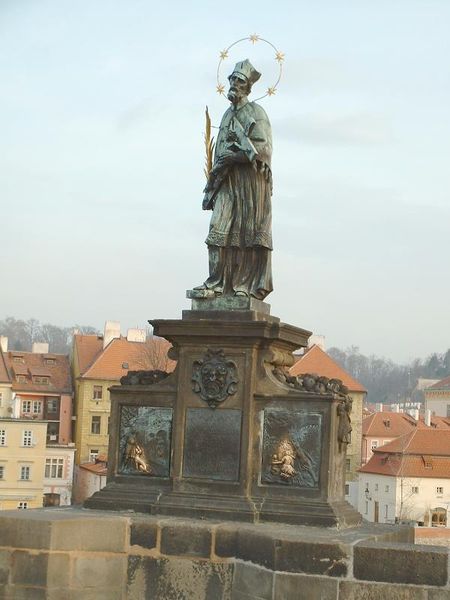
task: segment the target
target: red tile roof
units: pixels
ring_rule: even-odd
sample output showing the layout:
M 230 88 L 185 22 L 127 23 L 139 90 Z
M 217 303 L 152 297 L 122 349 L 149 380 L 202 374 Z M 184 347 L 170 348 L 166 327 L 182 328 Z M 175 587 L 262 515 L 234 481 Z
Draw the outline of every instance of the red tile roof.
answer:
M 425 391 L 432 390 L 450 390 L 450 376 L 447 377 L 428 387 L 427 387 Z
M 289 370 L 290 374 L 295 376 L 306 373 L 312 373 L 317 374 L 331 378 L 340 379 L 348 388 L 350 392 L 366 392 L 367 390 L 356 380 L 352 377 L 341 367 L 325 352 L 318 345 L 314 345 L 308 349 Z
M 106 476 L 107 474 L 107 465 L 103 462 L 98 462 L 94 463 L 90 462 L 92 463 L 84 463 L 79 465 L 79 467 L 83 469 L 91 472 L 97 475 L 102 476 Z
M 51 358 L 55 361 L 52 365 L 46 363 L 47 354 L 27 352 L 16 352 L 12 351 L 4 354 L 5 362 L 12 380 L 12 390 L 16 392 L 68 393 L 72 393 L 72 384 L 69 357 L 66 355 L 53 354 Z M 36 383 L 32 378 L 36 375 L 49 377 L 48 384 Z M 15 376 L 20 374 L 27 377 L 26 382 L 18 382 Z M 18 363 L 13 360 L 14 355 L 22 357 L 23 363 Z
M 358 469 L 362 473 L 368 473 L 406 477 L 423 477 L 450 478 L 450 430 L 438 430 L 429 428 L 425 429 L 419 428 L 390 442 L 384 446 L 374 449 L 373 455 L 366 465 Z
M 74 335 L 80 369 L 81 377 L 91 379 L 98 379 L 114 381 L 119 381 L 122 376 L 126 375 L 129 370 L 146 370 L 157 369 L 171 371 L 175 368 L 176 363 L 166 357 L 171 344 L 163 338 L 153 337 L 145 342 L 132 342 L 123 337 L 113 339 L 103 350 L 103 340 L 94 335 Z
M 397 437 L 409 433 L 412 429 L 416 427 L 416 422 L 410 415 L 403 413 L 389 412 L 375 412 L 364 418 L 362 422 L 362 433 L 364 436 L 377 437 Z

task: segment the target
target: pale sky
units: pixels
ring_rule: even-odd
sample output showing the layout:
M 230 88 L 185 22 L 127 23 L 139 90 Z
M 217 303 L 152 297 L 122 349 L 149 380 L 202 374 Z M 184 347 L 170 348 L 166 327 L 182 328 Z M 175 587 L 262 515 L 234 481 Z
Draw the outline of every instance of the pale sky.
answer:
M 202 211 L 204 106 L 208 105 L 216 126 L 228 103 L 214 91 L 219 52 L 238 39 L 257 33 L 285 53 L 284 73 L 275 96 L 260 101 L 272 122 L 274 143 L 273 170 L 274 291 L 268 298 L 273 314 L 290 323 L 326 336 L 326 346 L 359 346 L 361 350 L 401 361 L 450 348 L 450 117 L 450 1 L 444 0 L 265 1 L 233 3 L 133 0 L 0 0 L 0 199 L 2 208 L 0 317 L 35 318 L 58 325 L 90 324 L 102 329 L 105 319 L 121 321 L 123 331 L 154 318 L 178 318 L 189 305 L 184 293 L 207 277 L 206 237 L 210 213 Z M 237 60 L 249 58 L 264 75 L 253 91 L 254 99 L 276 80 L 276 62 L 269 46 L 246 41 L 233 48 L 221 74 L 224 81 Z

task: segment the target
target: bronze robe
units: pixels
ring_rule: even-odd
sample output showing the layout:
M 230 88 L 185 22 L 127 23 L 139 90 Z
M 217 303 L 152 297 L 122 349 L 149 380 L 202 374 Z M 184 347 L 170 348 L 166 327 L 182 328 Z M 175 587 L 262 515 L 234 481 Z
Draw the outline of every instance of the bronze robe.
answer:
M 209 233 L 206 240 L 209 251 L 209 277 L 204 285 L 219 294 L 244 294 L 261 300 L 272 291 L 271 251 L 272 247 L 271 222 L 271 204 L 272 186 L 271 163 L 272 146 L 271 127 L 265 111 L 258 104 L 247 102 L 239 108 L 230 107 L 223 116 L 216 144 L 215 163 L 223 152 L 236 147 L 234 131 L 238 128 L 244 133 L 256 152 L 250 150 L 244 151 L 246 156 L 245 162 L 234 162 L 217 175 L 221 179 L 219 187 L 212 201 L 213 209 Z

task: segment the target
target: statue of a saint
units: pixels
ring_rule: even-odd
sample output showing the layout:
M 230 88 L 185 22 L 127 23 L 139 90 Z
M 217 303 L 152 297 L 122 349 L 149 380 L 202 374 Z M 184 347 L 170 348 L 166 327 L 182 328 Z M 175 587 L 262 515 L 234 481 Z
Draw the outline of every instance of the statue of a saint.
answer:
M 271 216 L 272 177 L 271 168 L 272 140 L 270 123 L 264 110 L 257 104 L 248 100 L 252 85 L 260 78 L 260 74 L 247 59 L 237 63 L 229 79 L 230 86 L 228 95 L 231 105 L 223 116 L 217 138 L 213 166 L 204 192 L 203 209 L 212 211 L 209 233 L 206 240 L 209 253 L 209 278 L 198 289 L 211 290 L 216 295 L 227 295 L 246 296 L 262 300 L 272 291 L 271 253 L 272 249 Z

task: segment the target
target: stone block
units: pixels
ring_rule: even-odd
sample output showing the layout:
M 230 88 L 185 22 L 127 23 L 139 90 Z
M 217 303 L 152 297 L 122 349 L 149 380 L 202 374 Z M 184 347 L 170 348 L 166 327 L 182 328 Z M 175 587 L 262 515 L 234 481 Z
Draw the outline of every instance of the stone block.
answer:
M 215 532 L 215 543 L 213 551 L 218 557 L 236 557 L 238 554 L 238 530 L 236 526 L 232 527 L 222 526 L 218 526 Z
M 348 553 L 343 546 L 337 543 L 321 543 L 310 540 L 306 542 L 293 540 L 280 540 L 276 553 L 275 569 L 279 571 L 327 575 L 333 577 L 342 577 L 346 576 L 348 568 Z
M 47 577 L 47 584 L 48 588 L 68 588 L 70 581 L 70 557 L 68 553 L 50 553 L 48 558 Z
M 230 600 L 231 595 L 233 572 L 233 565 L 229 563 L 212 563 L 208 561 L 199 561 L 175 558 L 167 559 L 158 559 L 146 556 L 147 557 L 129 557 L 127 600 L 154 600 L 158 599 L 171 600 Z
M 137 545 L 149 549 L 155 548 L 157 543 L 157 533 L 158 527 L 156 523 L 150 523 L 143 520 L 135 520 L 131 523 L 130 534 L 130 545 Z
M 211 538 L 212 536 L 210 528 L 197 525 L 185 525 L 180 523 L 175 525 L 161 525 L 161 543 L 160 550 L 162 554 L 171 555 L 183 555 L 197 557 L 208 558 L 211 553 Z
M 373 581 L 422 585 L 445 586 L 448 580 L 448 549 L 431 546 L 375 542 L 362 542 L 354 547 L 354 575 L 356 579 Z
M 112 588 L 106 588 L 104 589 L 100 589 L 90 590 L 86 589 L 80 590 L 70 590 L 68 597 L 66 591 L 66 600 L 123 600 L 124 597 L 122 589 Z M 144 598 L 141 596 L 141 600 Z M 48 600 L 53 600 L 49 598 L 48 598 Z
M 40 511 L 16 511 L 13 513 L 9 511 L 0 512 L 0 520 L 1 542 L 2 546 L 10 546 L 18 549 L 22 548 L 39 549 L 44 550 L 50 548 L 51 542 L 51 521 L 48 514 Z
M 239 530 L 238 539 L 238 546 L 236 558 L 255 563 L 268 569 L 275 570 L 275 565 L 276 541 L 272 536 L 249 529 Z
M 94 588 L 97 590 L 101 590 L 105 588 L 121 589 L 125 582 L 127 561 L 126 556 L 114 556 L 110 555 L 103 556 L 84 554 L 74 558 L 73 563 L 71 587 L 78 588 Z
M 26 587 L 19 585 L 4 586 L 6 587 L 4 589 L 0 588 L 0 600 L 47 600 L 47 593 L 45 588 L 33 587 Z M 67 600 L 67 594 L 66 597 Z
M 292 574 L 288 573 L 275 573 L 274 599 L 291 600 L 337 600 L 338 580 L 325 577 Z
M 272 600 L 272 593 L 274 573 L 261 567 L 247 563 L 237 562 L 234 569 L 233 587 L 233 591 L 238 591 L 261 598 L 263 600 Z
M 429 589 L 428 592 L 428 599 L 426 600 L 450 600 L 450 589 L 444 590 Z
M 232 593 L 231 600 L 262 600 L 262 599 L 254 595 L 250 595 L 246 593 L 236 590 L 233 589 Z
M 103 517 L 101 513 L 91 513 L 88 517 L 78 516 L 72 519 L 67 511 L 65 520 L 54 520 L 53 525 L 51 544 L 52 550 L 81 550 L 87 552 L 124 552 L 128 549 L 129 533 L 128 519 L 116 515 L 110 518 Z
M 7 584 L 9 580 L 9 574 L 11 569 L 12 557 L 12 553 L 8 550 L 0 550 L 0 585 Z
M 426 590 L 420 587 L 412 586 L 389 584 L 381 584 L 344 581 L 339 581 L 339 600 L 427 600 L 427 594 Z
M 23 550 L 15 550 L 12 556 L 12 570 L 11 579 L 13 584 L 36 586 L 46 586 L 47 580 L 48 553 L 43 553 L 31 552 Z

